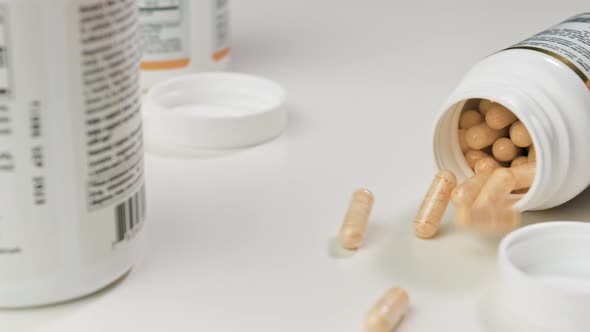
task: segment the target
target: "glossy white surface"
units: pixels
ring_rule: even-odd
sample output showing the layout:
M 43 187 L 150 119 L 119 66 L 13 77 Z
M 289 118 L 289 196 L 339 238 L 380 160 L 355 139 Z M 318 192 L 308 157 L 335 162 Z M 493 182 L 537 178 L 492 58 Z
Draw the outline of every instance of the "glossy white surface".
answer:
M 360 331 L 364 314 L 390 286 L 401 285 L 409 291 L 412 304 L 409 314 L 400 325 L 399 332 L 424 331 L 487 332 L 503 330 L 495 324 L 488 294 L 495 284 L 497 240 L 454 231 L 446 225 L 439 237 L 426 242 L 413 237 L 411 222 L 434 172 L 430 145 L 432 122 L 440 106 L 465 71 L 481 57 L 503 48 L 576 13 L 589 10 L 585 1 L 497 1 L 485 3 L 468 0 L 404 4 L 392 1 L 268 1 L 233 1 L 233 69 L 274 79 L 285 87 L 289 96 L 290 122 L 286 133 L 271 143 L 244 151 L 205 158 L 169 157 L 151 154 L 147 158 L 149 218 L 145 233 L 147 245 L 143 259 L 123 282 L 92 297 L 59 306 L 21 311 L 0 311 L 0 330 L 14 332 L 43 331 L 182 331 L 241 332 Z M 334 240 L 353 190 L 362 185 L 370 188 L 377 197 L 366 245 L 353 255 L 337 250 Z M 554 210 L 525 214 L 526 223 L 548 220 L 590 220 L 589 190 L 573 201 Z

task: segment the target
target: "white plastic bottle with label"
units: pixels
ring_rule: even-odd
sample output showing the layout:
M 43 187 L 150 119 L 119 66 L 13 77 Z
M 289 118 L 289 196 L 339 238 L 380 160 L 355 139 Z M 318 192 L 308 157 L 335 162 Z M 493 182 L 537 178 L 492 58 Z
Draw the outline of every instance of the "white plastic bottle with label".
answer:
M 474 107 L 481 98 L 493 100 L 512 110 L 530 131 L 537 153 L 536 177 L 530 190 L 515 205 L 522 210 L 547 209 L 561 204 L 575 197 L 590 185 L 590 14 L 581 14 L 565 21 L 514 46 L 485 58 L 475 65 L 466 75 L 444 105 L 436 124 L 434 132 L 434 153 L 438 167 L 452 170 L 463 179 L 473 174 L 466 162 L 460 149 L 457 134 L 460 113 L 465 109 Z
M 225 70 L 228 66 L 230 50 L 229 41 L 229 0 L 139 0 L 140 30 L 140 37 L 143 54 L 141 65 L 142 71 L 142 87 L 144 91 L 148 89 L 154 84 L 165 79 L 193 72 L 216 71 Z
M 102 288 L 124 275 L 135 263 L 139 250 L 139 236 L 145 214 L 142 129 L 140 110 L 139 65 L 140 55 L 137 36 L 137 0 L 0 0 L 0 307 L 23 307 L 48 304 L 80 297 Z

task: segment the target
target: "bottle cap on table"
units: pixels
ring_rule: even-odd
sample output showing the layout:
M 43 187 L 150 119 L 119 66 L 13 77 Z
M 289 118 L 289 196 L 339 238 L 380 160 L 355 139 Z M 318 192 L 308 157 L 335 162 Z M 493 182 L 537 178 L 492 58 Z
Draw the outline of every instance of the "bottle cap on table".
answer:
M 280 135 L 286 126 L 287 120 L 287 113 L 285 105 L 286 93 L 280 85 L 268 79 L 244 74 L 224 72 L 213 72 L 209 73 L 200 73 L 177 77 L 157 84 L 149 92 L 144 102 L 144 129 L 147 141 L 156 143 L 160 146 L 201 149 L 235 149 L 259 144 L 270 140 Z

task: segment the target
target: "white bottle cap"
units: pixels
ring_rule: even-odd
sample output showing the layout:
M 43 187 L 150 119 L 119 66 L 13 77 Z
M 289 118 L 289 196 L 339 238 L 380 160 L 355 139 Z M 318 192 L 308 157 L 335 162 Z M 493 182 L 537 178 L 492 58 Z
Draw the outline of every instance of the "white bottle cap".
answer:
M 286 93 L 278 84 L 263 78 L 243 74 L 222 72 L 212 72 L 187 75 L 164 81 L 154 86 L 147 95 L 144 104 L 144 129 L 146 140 L 156 142 L 160 145 L 201 149 L 228 149 L 244 147 L 258 144 L 276 137 L 284 130 L 287 122 L 287 112 L 285 106 Z
M 501 242 L 499 255 L 500 277 L 498 300 L 499 307 L 511 316 L 518 317 L 532 326 L 534 331 L 587 331 L 590 323 L 590 224 L 581 222 L 550 222 L 525 227 L 510 234 Z

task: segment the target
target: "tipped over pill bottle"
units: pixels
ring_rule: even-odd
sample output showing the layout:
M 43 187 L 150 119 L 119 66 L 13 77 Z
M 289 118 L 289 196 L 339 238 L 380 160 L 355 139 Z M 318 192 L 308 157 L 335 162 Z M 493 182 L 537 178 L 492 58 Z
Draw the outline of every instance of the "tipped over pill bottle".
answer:
M 0 0 L 0 308 L 15 308 L 50 304 L 80 297 L 105 287 L 128 272 L 138 257 L 140 236 L 145 214 L 142 127 L 140 112 L 139 64 L 140 54 L 137 33 L 137 0 Z
M 435 124 L 434 137 L 434 155 L 437 166 L 441 169 L 448 169 L 456 173 L 460 181 L 473 175 L 473 171 L 466 162 L 457 133 L 461 114 L 476 108 L 488 99 L 512 111 L 529 132 L 533 145 L 528 148 L 529 159 L 536 158 L 536 174 L 532 185 L 528 191 L 515 197 L 518 201 L 515 206 L 521 210 L 535 210 L 555 207 L 573 198 L 590 185 L 590 13 L 572 17 L 513 46 L 489 56 L 478 62 L 465 76 L 445 103 Z
M 229 0 L 138 0 L 139 6 L 140 38 L 143 56 L 141 62 L 142 76 L 141 81 L 143 90 L 146 91 L 157 82 L 180 75 L 194 72 L 217 71 L 225 70 L 228 66 L 230 53 L 229 36 Z

